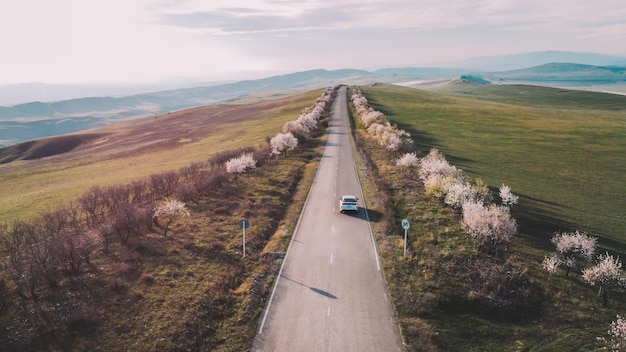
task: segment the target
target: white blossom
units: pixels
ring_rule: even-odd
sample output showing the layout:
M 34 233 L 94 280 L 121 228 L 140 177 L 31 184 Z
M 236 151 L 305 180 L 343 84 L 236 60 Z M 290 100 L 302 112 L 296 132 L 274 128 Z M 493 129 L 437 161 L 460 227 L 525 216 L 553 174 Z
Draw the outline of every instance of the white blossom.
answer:
M 467 182 L 451 182 L 448 186 L 444 182 L 445 197 L 444 202 L 448 205 L 454 208 L 461 208 L 465 202 L 475 200 L 475 194 L 473 189 L 471 185 Z
M 604 307 L 606 306 L 608 293 L 615 288 L 619 288 L 623 287 L 624 277 L 621 270 L 622 264 L 619 260 L 619 258 L 613 257 L 607 253 L 598 257 L 599 262 L 595 266 L 583 270 L 583 279 L 589 283 L 590 285 L 599 287 L 599 291 L 598 294 L 603 296 Z
M 545 257 L 542 263 L 542 267 L 551 274 L 555 272 L 562 262 L 561 261 L 556 253 L 553 253 Z
M 185 203 L 175 199 L 167 199 L 155 208 L 153 215 L 153 219 L 156 225 L 162 229 L 164 237 L 165 235 L 166 237 L 171 223 L 178 217 L 189 217 L 190 213 L 186 207 Z M 164 224 L 160 224 L 160 219 L 164 219 Z
M 468 230 L 470 234 L 479 247 L 490 253 L 495 253 L 499 245 L 505 243 L 509 243 L 517 234 L 517 223 L 510 213 L 494 205 L 484 206 L 482 202 L 469 201 L 464 203 L 462 207 L 463 215 L 462 223 Z
M 154 217 L 173 216 L 190 216 L 190 214 L 186 207 L 185 203 L 181 201 L 174 199 L 168 199 L 160 204 L 155 210 L 153 214 Z
M 613 283 L 619 285 L 622 277 L 621 272 L 622 263 L 617 258 L 606 253 L 603 255 L 598 256 L 599 261 L 597 265 L 583 270 L 583 278 L 593 286 L 598 286 L 607 285 Z
M 420 179 L 424 182 L 433 177 L 443 179 L 445 176 L 454 174 L 458 172 L 457 167 L 450 165 L 443 155 L 436 149 L 433 148 L 426 157 L 422 158 L 420 162 L 420 168 L 419 175 Z
M 618 314 L 615 321 L 611 322 L 609 330 L 607 332 L 610 337 L 609 346 L 613 351 L 622 351 L 626 350 L 626 319 L 623 318 Z
M 415 152 L 411 153 L 406 153 L 401 156 L 401 157 L 396 159 L 396 166 L 403 167 L 410 167 L 419 165 L 419 159 L 416 154 Z
M 595 253 L 597 240 L 598 239 L 579 231 L 572 232 L 558 233 L 550 241 L 555 245 L 557 252 L 561 253 L 566 259 L 583 259 L 589 261 L 593 259 Z M 575 268 L 575 262 L 573 264 Z
M 272 150 L 272 154 L 278 155 L 282 154 L 286 154 L 287 152 L 292 150 L 296 148 L 298 144 L 298 140 L 294 136 L 292 133 L 279 133 L 270 140 L 270 146 Z
M 502 185 L 499 190 L 499 194 L 502 201 L 503 206 L 509 207 L 509 208 L 518 203 L 519 197 L 511 192 L 511 190 L 509 186 L 502 184 Z
M 309 139 L 311 130 L 307 123 L 304 119 L 297 119 L 299 120 L 290 121 L 286 123 L 283 127 L 282 132 L 285 133 L 291 133 L 294 137 L 299 137 L 305 140 Z
M 256 161 L 254 158 L 252 153 L 245 153 L 236 158 L 229 159 L 225 164 L 227 172 L 232 173 L 243 173 L 247 170 L 256 168 Z

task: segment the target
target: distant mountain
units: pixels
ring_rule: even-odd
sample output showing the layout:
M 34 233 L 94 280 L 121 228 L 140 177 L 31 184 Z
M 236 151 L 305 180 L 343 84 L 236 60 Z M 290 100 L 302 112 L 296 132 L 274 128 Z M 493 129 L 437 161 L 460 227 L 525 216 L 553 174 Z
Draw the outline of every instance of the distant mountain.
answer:
M 442 67 L 453 67 L 484 71 L 506 71 L 519 69 L 551 63 L 574 63 L 598 66 L 626 66 L 626 57 L 622 57 L 602 54 L 578 52 L 558 51 L 542 51 L 509 55 L 477 57 L 455 62 L 450 62 L 439 65 Z
M 201 87 L 167 90 L 124 96 L 87 97 L 53 102 L 31 102 L 0 108 L 0 147 L 16 144 L 23 141 L 73 132 L 126 120 L 238 99 L 264 92 L 297 92 L 339 84 L 362 85 L 378 82 L 401 84 L 411 86 L 418 84 L 449 81 L 460 77 L 464 80 L 483 83 L 494 82 L 528 82 L 539 85 L 560 85 L 567 84 L 580 86 L 618 84 L 625 86 L 626 66 L 597 65 L 561 63 L 543 63 L 534 67 L 505 71 L 489 70 L 481 71 L 469 68 L 385 68 L 373 72 L 351 69 L 329 71 L 320 69 L 275 76 L 254 80 L 249 80 Z M 508 57 L 510 66 L 519 60 L 529 62 L 534 60 L 563 57 L 563 52 L 547 52 L 542 54 L 534 53 Z M 606 61 L 616 59 L 605 55 L 581 54 L 580 58 Z M 496 60 L 505 60 L 505 57 L 500 57 Z M 485 66 L 489 61 L 482 60 Z
M 363 84 L 379 81 L 385 78 L 373 73 L 359 70 L 346 69 L 337 71 L 315 70 L 294 73 L 255 80 L 250 80 L 204 87 L 168 90 L 121 97 L 89 97 L 53 102 L 32 102 L 5 107 L 0 107 L 0 147 L 14 144 L 27 140 L 72 132 L 134 118 L 153 115 L 241 98 L 260 92 L 294 90 L 294 92 L 333 85 L 340 83 Z
M 551 63 L 523 69 L 500 72 L 485 73 L 480 76 L 487 78 L 493 81 L 498 81 L 502 82 L 509 81 L 538 82 L 554 82 L 574 84 L 626 84 L 626 66 L 598 66 L 581 64 L 563 63 Z
M 381 76 L 411 79 L 431 79 L 455 77 L 467 73 L 468 69 L 444 68 L 416 67 L 404 67 L 400 68 L 385 68 L 374 71 L 374 73 Z
M 224 81 L 218 82 L 214 82 L 187 80 L 174 80 L 165 82 L 157 82 L 149 84 L 120 84 L 116 85 L 112 84 L 60 84 L 38 83 L 21 83 L 0 85 L 0 106 L 8 106 L 26 103 L 35 101 L 46 102 L 50 102 L 88 97 L 113 96 L 117 97 L 141 94 L 148 92 L 214 85 L 225 83 Z

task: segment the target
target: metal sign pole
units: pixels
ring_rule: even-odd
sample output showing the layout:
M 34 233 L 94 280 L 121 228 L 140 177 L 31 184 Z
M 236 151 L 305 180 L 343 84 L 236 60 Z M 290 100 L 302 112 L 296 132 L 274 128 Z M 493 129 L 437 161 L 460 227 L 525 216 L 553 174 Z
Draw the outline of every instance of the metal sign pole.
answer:
M 409 230 L 405 229 L 404 232 L 404 252 L 403 257 L 406 258 L 407 241 L 407 231 Z
M 245 257 L 246 249 L 246 240 L 245 236 L 246 230 L 250 225 L 248 220 L 244 218 L 239 223 L 240 227 L 242 228 L 243 236 L 242 235 L 243 239 L 242 241 L 243 243 L 243 257 Z
M 406 258 L 407 240 L 407 232 L 410 227 L 410 223 L 408 219 L 404 219 L 401 221 L 401 225 L 404 230 L 405 230 L 404 235 L 404 252 L 403 257 Z

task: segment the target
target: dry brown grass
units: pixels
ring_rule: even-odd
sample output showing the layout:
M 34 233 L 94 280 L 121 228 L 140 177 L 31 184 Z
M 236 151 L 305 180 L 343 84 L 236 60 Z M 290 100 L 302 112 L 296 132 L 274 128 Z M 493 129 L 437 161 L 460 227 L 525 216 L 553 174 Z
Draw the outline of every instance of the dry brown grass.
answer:
M 113 242 L 107 253 L 99 252 L 93 255 L 88 266 L 77 276 L 64 278 L 55 289 L 43 285 L 37 289 L 38 301 L 18 297 L 12 286 L 0 293 L 10 301 L 0 318 L 0 350 L 88 350 L 99 351 L 122 350 L 150 351 L 157 350 L 183 351 L 188 350 L 248 350 L 254 336 L 256 323 L 290 236 L 276 238 L 282 224 L 286 225 L 288 234 L 292 232 L 320 153 L 322 134 L 285 158 L 269 160 L 262 166 L 216 189 L 190 205 L 191 216 L 173 222 L 167 239 L 157 232 L 131 238 L 127 243 Z M 276 133 L 284 121 L 297 118 L 299 111 L 313 102 L 319 91 L 271 102 L 231 107 L 212 107 L 162 116 L 153 120 L 166 120 L 165 126 L 154 126 L 146 119 L 102 130 L 97 138 L 86 141 L 71 151 L 48 158 L 29 161 L 19 160 L 4 165 L 0 171 L 5 176 L 13 172 L 34 177 L 38 173 L 50 177 L 61 170 L 66 177 L 79 171 L 71 165 L 81 165 L 86 169 L 79 172 L 101 181 L 115 182 L 104 175 L 96 175 L 101 163 L 120 166 L 132 161 L 160 156 L 163 164 L 174 170 L 189 159 L 170 161 L 183 153 L 184 143 L 195 145 L 186 151 L 201 154 L 204 162 L 217 151 L 224 150 L 234 143 L 239 147 L 243 145 L 240 140 L 211 145 L 208 149 L 198 147 L 216 139 L 243 135 L 238 126 L 262 126 L 242 133 L 253 143 L 265 143 L 265 131 Z M 162 168 L 139 163 L 107 175 L 130 172 L 134 180 L 145 172 L 161 172 Z M 246 258 L 241 254 L 241 230 L 237 224 L 243 215 L 252 223 L 247 232 Z M 66 187 L 76 183 L 62 180 Z M 71 195 L 63 194 L 63 200 L 71 199 Z M 199 129 L 210 135 L 203 137 Z
M 54 208 L 76 198 L 92 187 L 128 183 L 136 179 L 186 166 L 194 162 L 206 161 L 213 153 L 245 146 L 259 147 L 266 144 L 266 138 L 275 135 L 287 121 L 297 118 L 301 110 L 316 100 L 321 90 L 272 100 L 246 104 L 218 105 L 192 109 L 120 123 L 74 134 L 28 142 L 0 150 L 0 160 L 13 160 L 0 164 L 0 222 L 16 218 L 29 219 L 42 210 Z

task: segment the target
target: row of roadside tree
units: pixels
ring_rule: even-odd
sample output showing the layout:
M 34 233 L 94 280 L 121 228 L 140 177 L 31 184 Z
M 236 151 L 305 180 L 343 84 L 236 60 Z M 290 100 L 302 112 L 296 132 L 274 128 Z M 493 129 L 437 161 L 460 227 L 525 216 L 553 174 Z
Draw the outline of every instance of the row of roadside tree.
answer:
M 500 186 L 498 196 L 501 204 L 493 203 L 494 198 L 489 189 L 479 178 L 473 182 L 458 168 L 449 164 L 444 155 L 436 149 L 432 149 L 425 157 L 419 158 L 416 152 L 411 150 L 412 144 L 410 134 L 397 128 L 389 122 L 383 113 L 372 108 L 359 89 L 355 87 L 352 102 L 358 116 L 370 135 L 389 151 L 396 154 L 395 163 L 397 167 L 411 173 L 415 172 L 422 183 L 426 194 L 439 199 L 460 213 L 461 223 L 477 245 L 478 250 L 489 255 L 500 255 L 510 247 L 510 243 L 518 233 L 517 222 L 511 214 L 511 208 L 519 201 L 519 197 L 511 192 L 510 187 L 504 184 Z M 578 270 L 586 282 L 598 289 L 598 294 L 602 296 L 604 305 L 607 306 L 608 294 L 613 291 L 626 289 L 626 278 L 619 258 L 608 253 L 596 255 L 597 238 L 580 231 L 558 232 L 551 239 L 556 251 L 545 256 L 542 266 L 552 275 L 559 268 L 564 268 L 565 277 L 573 270 Z M 608 330 L 609 338 L 599 338 L 607 343 L 608 347 L 614 350 L 626 350 L 626 321 L 619 314 Z M 521 275 L 525 270 L 517 271 Z

